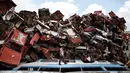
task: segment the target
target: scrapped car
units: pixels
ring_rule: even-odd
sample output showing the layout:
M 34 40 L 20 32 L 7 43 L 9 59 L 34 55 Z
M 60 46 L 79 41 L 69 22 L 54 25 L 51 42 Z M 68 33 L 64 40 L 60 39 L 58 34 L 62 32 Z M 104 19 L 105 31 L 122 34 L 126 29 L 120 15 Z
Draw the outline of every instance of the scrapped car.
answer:
M 26 48 L 25 44 L 26 42 L 27 36 L 28 35 L 16 29 L 13 29 L 8 36 L 5 41 L 4 44 L 3 44 L 1 49 L 0 50 L 0 62 L 11 65 L 15 66 L 14 65 L 16 66 L 19 65 L 22 55 Z

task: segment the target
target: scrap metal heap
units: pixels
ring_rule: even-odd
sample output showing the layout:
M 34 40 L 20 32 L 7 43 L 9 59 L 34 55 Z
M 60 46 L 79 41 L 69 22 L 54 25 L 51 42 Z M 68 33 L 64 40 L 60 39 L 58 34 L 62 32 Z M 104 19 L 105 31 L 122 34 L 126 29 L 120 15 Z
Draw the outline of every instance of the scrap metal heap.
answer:
M 59 59 L 59 53 L 61 46 L 64 50 L 64 54 L 65 52 L 64 58 L 67 59 L 71 60 L 76 59 L 80 59 L 84 62 L 87 63 L 97 61 L 106 61 L 115 62 L 119 61 L 125 64 L 128 60 L 125 52 L 127 47 L 127 43 L 125 38 L 124 37 L 124 31 L 126 27 L 125 24 L 126 22 L 124 18 L 120 18 L 113 12 L 112 11 L 109 13 L 110 17 L 103 14 L 102 11 L 96 11 L 93 13 L 86 14 L 82 16 L 75 14 L 71 16 L 67 19 L 63 20 L 64 15 L 58 10 L 55 12 L 51 14 L 48 8 L 43 8 L 38 10 L 38 15 L 34 10 L 33 12 L 29 11 L 21 11 L 17 13 L 13 11 L 9 11 L 4 15 L 5 19 L 1 19 L 0 22 L 1 27 L 0 28 L 0 36 L 1 42 L 4 41 L 1 44 L 0 57 L 1 64 L 5 66 L 11 65 L 12 66 L 16 66 L 23 62 L 25 63 L 32 62 L 36 61 L 40 59 L 50 59 L 54 60 L 55 59 Z

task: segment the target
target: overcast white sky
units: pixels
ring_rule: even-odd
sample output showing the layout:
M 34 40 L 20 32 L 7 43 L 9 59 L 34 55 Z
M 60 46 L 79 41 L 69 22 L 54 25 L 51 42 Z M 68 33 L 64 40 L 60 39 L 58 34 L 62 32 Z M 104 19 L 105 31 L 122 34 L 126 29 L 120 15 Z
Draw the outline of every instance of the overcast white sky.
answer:
M 80 15 L 95 11 L 96 10 L 102 10 L 104 14 L 109 14 L 107 13 L 111 11 L 111 10 L 115 12 L 119 17 L 124 17 L 126 19 L 127 23 L 126 22 L 127 27 L 127 31 L 128 29 L 130 32 L 130 0 L 12 0 L 17 4 L 16 11 L 25 10 L 35 11 L 37 12 L 39 8 L 49 8 L 51 13 L 55 12 L 56 10 L 60 10 L 65 16 L 65 18 L 67 18 L 71 15 L 75 13 L 79 14 Z

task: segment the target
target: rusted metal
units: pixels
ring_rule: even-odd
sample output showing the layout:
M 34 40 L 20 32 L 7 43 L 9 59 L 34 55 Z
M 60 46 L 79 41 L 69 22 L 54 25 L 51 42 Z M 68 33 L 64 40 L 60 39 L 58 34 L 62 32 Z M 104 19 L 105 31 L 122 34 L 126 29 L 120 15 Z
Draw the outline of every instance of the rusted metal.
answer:
M 124 18 L 119 18 L 115 13 L 111 11 L 108 16 L 104 15 L 101 11 L 96 11 L 93 13 L 86 14 L 82 16 L 75 14 L 71 16 L 67 19 L 63 20 L 64 15 L 58 10 L 55 12 L 51 14 L 49 10 L 50 9 L 44 8 L 38 10 L 38 12 L 39 18 L 37 15 L 35 11 L 23 11 L 23 10 L 18 13 L 17 14 L 13 9 L 8 11 L 7 12 L 4 19 L 1 19 L 0 23 L 1 25 L 0 34 L 2 38 L 0 38 L 0 44 L 2 47 L 0 50 L 0 61 L 3 63 L 1 64 L 6 63 L 10 65 L 14 65 L 16 66 L 20 64 L 20 62 L 33 62 L 38 60 L 39 59 L 57 59 L 61 58 L 60 55 L 60 47 L 64 48 L 64 57 L 67 61 L 70 59 L 80 59 L 85 63 L 97 61 L 102 61 L 106 60 L 112 62 L 114 62 L 119 61 L 125 64 L 128 61 L 125 50 L 127 47 L 127 41 L 125 41 L 129 39 L 126 34 L 124 36 L 125 24 L 126 22 Z M 5 40 L 2 43 L 1 41 Z

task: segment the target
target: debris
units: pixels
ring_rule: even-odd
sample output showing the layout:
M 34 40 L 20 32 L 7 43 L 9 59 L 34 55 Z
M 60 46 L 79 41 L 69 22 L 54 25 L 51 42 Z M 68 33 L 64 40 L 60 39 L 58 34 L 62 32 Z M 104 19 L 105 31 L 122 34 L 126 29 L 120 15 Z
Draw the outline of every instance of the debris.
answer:
M 106 60 L 112 62 L 120 61 L 121 62 L 125 64 L 128 60 L 125 51 L 127 47 L 126 44 L 127 42 L 125 36 L 123 35 L 126 27 L 125 24 L 126 22 L 124 18 L 120 18 L 113 12 L 112 11 L 109 13 L 110 17 L 103 14 L 102 11 L 96 11 L 93 13 L 86 14 L 82 16 L 75 14 L 71 16 L 67 19 L 63 20 L 64 15 L 58 10 L 55 12 L 51 14 L 48 8 L 43 8 L 38 10 L 38 13 L 39 17 L 38 17 L 36 12 L 26 11 L 23 10 L 18 13 L 14 11 L 9 11 L 4 15 L 5 19 L 0 20 L 1 29 L 0 30 L 1 37 L 0 45 L 2 45 L 1 49 L 0 50 L 0 59 L 1 63 L 5 63 L 9 65 L 14 65 L 16 66 L 20 64 L 20 62 L 33 62 L 38 60 L 39 59 L 60 59 L 60 48 L 64 48 L 65 49 L 61 52 L 64 52 L 64 56 L 65 60 L 72 59 L 80 59 L 85 63 L 97 61 L 102 61 Z

